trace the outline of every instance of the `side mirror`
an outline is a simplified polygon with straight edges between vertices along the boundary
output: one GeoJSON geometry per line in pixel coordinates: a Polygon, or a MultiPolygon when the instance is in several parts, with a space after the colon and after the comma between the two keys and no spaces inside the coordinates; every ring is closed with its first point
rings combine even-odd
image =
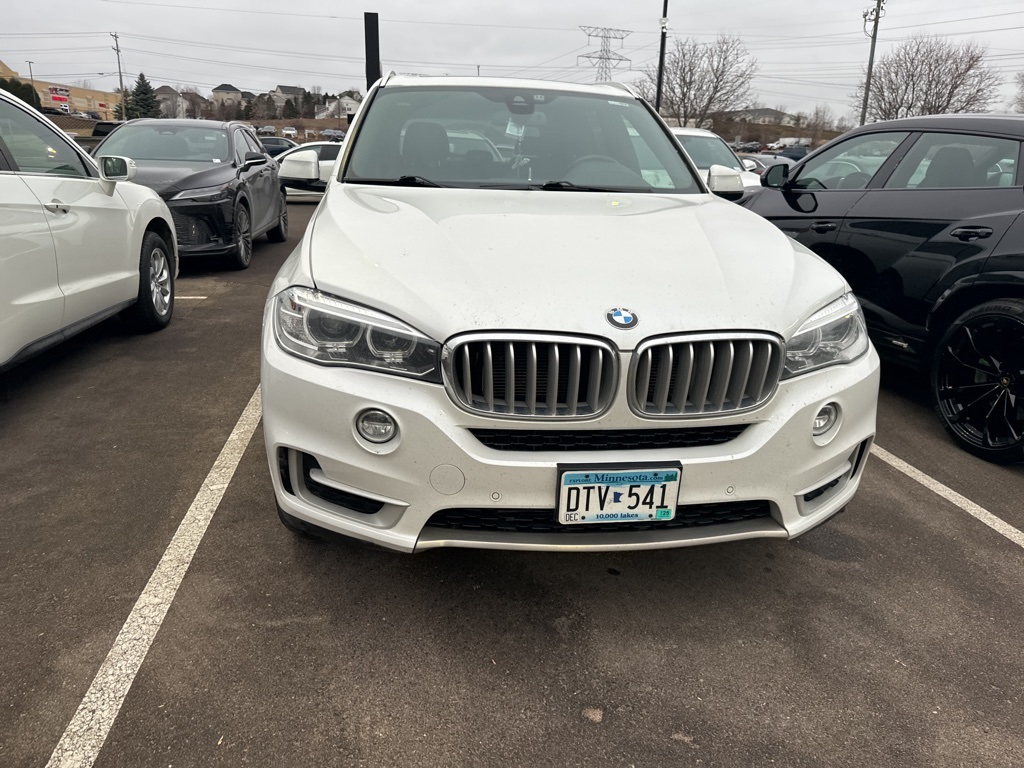
{"type": "Polygon", "coordinates": [[[757,163],[749,158],[741,158],[742,163],[745,170],[752,172],[756,172],[757,168],[757,163]]]}
{"type": "Polygon", "coordinates": [[[267,156],[261,153],[249,151],[244,154],[242,168],[247,169],[254,166],[266,164],[268,160],[267,156]]]}
{"type": "Polygon", "coordinates": [[[779,163],[771,166],[765,170],[761,177],[761,182],[762,186],[771,188],[780,189],[786,186],[788,181],[789,167],[786,163],[779,163]]]}
{"type": "Polygon", "coordinates": [[[743,196],[744,188],[742,178],[739,172],[722,165],[711,165],[708,174],[708,188],[714,194],[729,200],[738,200],[743,196]]]}
{"type": "Polygon", "coordinates": [[[131,158],[119,156],[106,156],[99,159],[101,177],[105,180],[114,182],[121,181],[131,181],[137,176],[137,165],[131,158]]]}
{"type": "Polygon", "coordinates": [[[309,184],[314,184],[320,180],[319,158],[315,150],[310,149],[294,152],[281,160],[279,172],[279,179],[284,186],[299,189],[308,188],[309,184]]]}

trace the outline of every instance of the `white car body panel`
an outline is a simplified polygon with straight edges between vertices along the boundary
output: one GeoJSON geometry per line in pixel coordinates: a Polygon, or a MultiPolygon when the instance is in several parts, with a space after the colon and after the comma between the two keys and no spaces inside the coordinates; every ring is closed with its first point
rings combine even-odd
{"type": "Polygon", "coordinates": [[[565,332],[608,335],[624,350],[646,336],[672,332],[681,327],[769,330],[785,337],[804,319],[809,306],[821,299],[821,283],[832,283],[829,301],[848,291],[843,280],[817,256],[793,242],[760,216],[711,195],[616,195],[600,193],[437,189],[344,185],[331,190],[316,221],[312,272],[316,287],[399,317],[434,339],[444,340],[458,332],[514,326],[526,330],[558,329],[565,332]],[[641,317],[641,332],[611,328],[598,307],[628,306],[641,317]],[[589,280],[584,291],[572,288],[597,273],[615,279],[589,280]],[[647,235],[652,229],[674,233],[656,241],[647,235]],[[520,291],[530,291],[530,305],[525,304],[520,291]],[[634,254],[637,243],[644,243],[645,254],[634,254]],[[527,310],[531,306],[547,308],[541,313],[527,310]]]}
{"type": "Polygon", "coordinates": [[[58,285],[56,253],[45,210],[20,177],[7,173],[0,173],[0,199],[4,213],[0,218],[0,333],[0,363],[9,359],[25,345],[26,341],[43,337],[60,327],[64,309],[64,297],[58,285]]]}

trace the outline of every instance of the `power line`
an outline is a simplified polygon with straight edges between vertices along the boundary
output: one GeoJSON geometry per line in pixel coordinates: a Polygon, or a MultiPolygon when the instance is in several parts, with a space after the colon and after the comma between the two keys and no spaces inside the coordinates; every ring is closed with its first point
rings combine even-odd
{"type": "Polygon", "coordinates": [[[629,62],[628,58],[611,50],[611,40],[618,40],[620,48],[624,39],[632,33],[632,31],[605,27],[580,26],[581,30],[588,36],[588,44],[591,38],[596,37],[602,41],[599,51],[581,54],[579,58],[584,58],[596,63],[597,70],[594,82],[608,82],[611,78],[611,70],[617,67],[621,62],[629,62]]]}

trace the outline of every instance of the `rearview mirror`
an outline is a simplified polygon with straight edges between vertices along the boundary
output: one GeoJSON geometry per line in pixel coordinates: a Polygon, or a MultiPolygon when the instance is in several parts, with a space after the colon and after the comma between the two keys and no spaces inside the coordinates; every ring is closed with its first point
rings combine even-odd
{"type": "Polygon", "coordinates": [[[785,163],[773,165],[766,169],[761,178],[761,184],[765,187],[780,189],[785,186],[788,180],[789,167],[785,163]]]}
{"type": "Polygon", "coordinates": [[[757,166],[756,162],[748,158],[741,158],[744,170],[754,172],[757,170],[757,166]]]}
{"type": "Polygon", "coordinates": [[[119,181],[130,181],[136,177],[137,171],[137,165],[131,158],[119,156],[104,156],[99,160],[101,176],[104,180],[116,182],[119,181]]]}
{"type": "Polygon", "coordinates": [[[306,188],[320,180],[319,159],[316,151],[311,149],[291,153],[281,161],[279,172],[279,179],[285,186],[300,189],[306,188]]]}
{"type": "Polygon", "coordinates": [[[722,165],[711,165],[708,174],[708,187],[712,193],[729,200],[737,200],[743,196],[744,188],[742,178],[739,172],[722,165]]]}

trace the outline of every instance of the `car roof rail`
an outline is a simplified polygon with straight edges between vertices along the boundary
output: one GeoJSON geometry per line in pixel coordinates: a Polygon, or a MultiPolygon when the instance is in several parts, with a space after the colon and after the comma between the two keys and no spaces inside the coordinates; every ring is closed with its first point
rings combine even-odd
{"type": "Polygon", "coordinates": [[[639,98],[635,90],[628,84],[614,81],[610,81],[605,83],[606,85],[617,88],[624,91],[628,93],[634,97],[639,98]]]}
{"type": "Polygon", "coordinates": [[[385,87],[389,80],[397,74],[393,69],[384,76],[380,83],[380,87],[385,87]]]}

